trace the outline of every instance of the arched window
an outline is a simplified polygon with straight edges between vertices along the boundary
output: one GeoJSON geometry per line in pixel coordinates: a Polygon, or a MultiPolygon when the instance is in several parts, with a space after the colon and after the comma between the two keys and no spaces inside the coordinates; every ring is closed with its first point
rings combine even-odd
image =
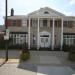
{"type": "Polygon", "coordinates": [[[49,14],[49,12],[47,11],[45,11],[44,14],[49,14]]]}

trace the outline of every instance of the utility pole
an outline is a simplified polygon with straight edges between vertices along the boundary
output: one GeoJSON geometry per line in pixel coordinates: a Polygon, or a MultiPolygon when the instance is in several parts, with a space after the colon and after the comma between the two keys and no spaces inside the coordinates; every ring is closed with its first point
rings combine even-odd
{"type": "MultiPolygon", "coordinates": [[[[5,2],[5,28],[7,31],[7,0],[5,2]]],[[[6,50],[6,61],[8,61],[8,50],[7,46],[8,44],[8,40],[5,40],[5,44],[6,50]]]]}

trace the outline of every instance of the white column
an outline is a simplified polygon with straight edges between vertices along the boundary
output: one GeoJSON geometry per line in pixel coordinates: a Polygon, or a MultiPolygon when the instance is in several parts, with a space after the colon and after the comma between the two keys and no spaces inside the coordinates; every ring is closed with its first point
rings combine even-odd
{"type": "Polygon", "coordinates": [[[54,50],[54,39],[55,41],[54,37],[55,33],[54,35],[55,29],[54,31],[55,27],[54,26],[55,22],[54,24],[55,20],[53,17],[53,21],[52,30],[52,50],[54,50]]]}
{"type": "Polygon", "coordinates": [[[63,20],[62,18],[61,27],[61,49],[62,51],[63,43],[63,20]]]}
{"type": "Polygon", "coordinates": [[[29,21],[28,30],[28,49],[30,49],[30,19],[29,17],[29,21]]]}
{"type": "Polygon", "coordinates": [[[39,17],[38,19],[38,24],[37,35],[37,48],[39,51],[39,17]]]}

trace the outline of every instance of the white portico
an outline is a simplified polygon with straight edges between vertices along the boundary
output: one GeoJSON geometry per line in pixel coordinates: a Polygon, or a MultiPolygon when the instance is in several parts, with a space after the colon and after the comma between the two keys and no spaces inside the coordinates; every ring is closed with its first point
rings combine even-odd
{"type": "Polygon", "coordinates": [[[35,49],[40,50],[42,48],[44,48],[46,50],[45,48],[48,48],[50,50],[63,50],[63,46],[66,45],[75,45],[75,16],[67,16],[59,12],[48,7],[43,7],[45,8],[40,8],[40,9],[31,13],[26,16],[18,15],[20,16],[15,15],[11,16],[8,16],[8,28],[10,31],[10,37],[13,39],[11,43],[11,46],[14,45],[12,46],[17,45],[21,45],[26,42],[28,45],[28,49],[33,49],[37,50],[35,49]]]}
{"type": "Polygon", "coordinates": [[[60,29],[58,30],[60,30],[58,36],[60,34],[61,37],[59,37],[60,43],[59,41],[60,45],[60,49],[62,50],[63,42],[63,18],[66,16],[56,11],[54,11],[54,10],[47,7],[43,8],[42,8],[30,14],[28,14],[28,21],[29,19],[28,23],[29,21],[28,26],[28,49],[30,49],[31,43],[31,36],[32,38],[31,34],[32,30],[35,30],[34,29],[33,24],[37,26],[35,27],[37,31],[37,32],[36,36],[37,34],[36,38],[37,44],[37,49],[39,49],[41,47],[50,47],[53,51],[55,46],[56,40],[56,31],[54,30],[56,30],[55,26],[56,28],[55,24],[56,26],[56,21],[58,21],[58,25],[60,25],[60,29]],[[32,27],[33,29],[31,30],[32,27]],[[34,20],[34,24],[33,22],[34,20]]]}

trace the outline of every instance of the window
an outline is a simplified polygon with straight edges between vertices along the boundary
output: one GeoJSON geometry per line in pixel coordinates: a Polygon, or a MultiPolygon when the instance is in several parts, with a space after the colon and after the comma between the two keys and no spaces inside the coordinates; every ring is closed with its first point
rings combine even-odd
{"type": "Polygon", "coordinates": [[[14,39],[16,36],[16,34],[13,34],[14,39]]]}
{"type": "Polygon", "coordinates": [[[73,21],[68,21],[68,27],[73,27],[73,21]]]}
{"type": "Polygon", "coordinates": [[[44,42],[44,38],[41,38],[41,42],[43,43],[44,42]]]}
{"type": "Polygon", "coordinates": [[[13,20],[12,22],[12,26],[16,26],[16,20],[13,20]]]}
{"type": "MultiPolygon", "coordinates": [[[[61,21],[62,20],[58,19],[54,21],[55,27],[61,27],[61,21]]],[[[53,25],[53,20],[50,20],[50,27],[54,26],[53,25]]]]}
{"type": "Polygon", "coordinates": [[[49,12],[47,11],[45,11],[44,14],[49,14],[49,12]]]}
{"type": "Polygon", "coordinates": [[[58,20],[57,23],[57,27],[61,27],[61,20],[58,20]]]}
{"type": "Polygon", "coordinates": [[[13,45],[16,44],[16,38],[13,38],[13,45]]]}
{"type": "Polygon", "coordinates": [[[50,26],[51,28],[53,24],[53,20],[50,20],[50,26]]]}
{"type": "Polygon", "coordinates": [[[11,34],[12,37],[13,35],[12,40],[13,38],[12,43],[13,45],[18,44],[24,44],[22,43],[26,42],[26,34],[11,34]]]}
{"type": "Polygon", "coordinates": [[[39,21],[35,20],[32,20],[32,27],[37,27],[37,22],[39,21]]]}
{"type": "Polygon", "coordinates": [[[55,27],[61,27],[61,20],[59,19],[57,20],[55,20],[55,27]]]}
{"type": "Polygon", "coordinates": [[[73,21],[64,21],[63,25],[64,23],[64,27],[73,27],[73,21]]]}
{"type": "Polygon", "coordinates": [[[45,38],[46,43],[48,43],[48,38],[45,38]]]}
{"type": "Polygon", "coordinates": [[[55,27],[58,27],[58,22],[59,21],[55,20],[55,27]]]}
{"type": "Polygon", "coordinates": [[[37,43],[36,42],[36,38],[34,34],[33,36],[33,44],[37,43]]]}
{"type": "Polygon", "coordinates": [[[47,27],[47,20],[43,20],[43,27],[47,27]]]}
{"type": "Polygon", "coordinates": [[[63,38],[64,42],[63,40],[64,44],[69,45],[74,45],[75,43],[75,35],[64,35],[63,38]]]}
{"type": "Polygon", "coordinates": [[[64,27],[67,27],[67,21],[64,21],[63,23],[64,27]]]}

